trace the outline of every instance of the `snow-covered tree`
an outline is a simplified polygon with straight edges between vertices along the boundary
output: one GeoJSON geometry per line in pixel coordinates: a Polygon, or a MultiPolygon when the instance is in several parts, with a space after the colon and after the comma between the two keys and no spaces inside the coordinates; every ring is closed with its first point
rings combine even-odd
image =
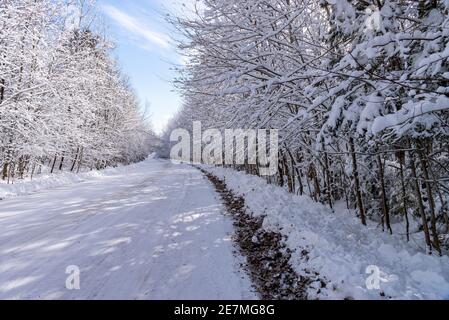
{"type": "Polygon", "coordinates": [[[32,176],[45,165],[52,171],[65,169],[77,172],[83,166],[87,168],[101,168],[119,163],[128,163],[141,160],[148,154],[154,136],[139,109],[139,103],[135,95],[110,55],[113,45],[106,36],[96,31],[93,3],[87,1],[19,0],[0,2],[0,162],[3,180],[10,180],[16,177],[22,178],[27,174],[32,176]]]}
{"type": "MultiPolygon", "coordinates": [[[[281,132],[278,175],[267,179],[300,194],[305,194],[332,207],[338,201],[345,201],[349,208],[355,209],[363,224],[369,219],[377,221],[384,230],[392,232],[392,224],[403,220],[406,239],[412,232],[423,230],[429,250],[441,251],[441,242],[446,241],[449,228],[447,195],[449,191],[447,166],[448,94],[447,29],[449,14],[447,1],[429,0],[416,1],[398,0],[252,0],[244,1],[204,0],[195,17],[168,18],[180,33],[179,47],[189,62],[181,69],[176,83],[184,97],[184,107],[170,125],[165,136],[167,141],[171,129],[178,127],[191,128],[192,121],[202,121],[203,127],[226,128],[276,128],[281,132]]],[[[258,169],[248,165],[240,168],[257,175],[258,169]]]]}

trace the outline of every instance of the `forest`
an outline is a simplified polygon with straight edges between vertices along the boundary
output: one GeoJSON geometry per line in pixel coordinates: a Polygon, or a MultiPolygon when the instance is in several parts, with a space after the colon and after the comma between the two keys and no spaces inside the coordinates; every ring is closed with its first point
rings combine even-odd
{"type": "Polygon", "coordinates": [[[148,155],[150,142],[154,135],[147,121],[148,115],[139,108],[139,102],[126,77],[122,73],[118,64],[111,56],[114,44],[103,29],[92,1],[12,0],[0,0],[0,177],[4,182],[11,183],[16,179],[31,178],[45,170],[51,173],[62,170],[76,172],[85,169],[99,169],[121,163],[126,164],[142,160],[148,155]]]}
{"type": "MultiPolygon", "coordinates": [[[[341,202],[360,219],[360,225],[366,225],[368,220],[376,222],[385,233],[393,233],[392,225],[401,225],[403,239],[409,242],[411,234],[423,234],[422,246],[430,253],[440,255],[449,245],[448,195],[449,191],[449,118],[449,2],[442,0],[221,0],[205,0],[195,14],[181,17],[169,16],[168,20],[179,35],[178,48],[185,56],[186,64],[178,68],[179,76],[174,83],[184,98],[182,108],[170,122],[163,137],[165,150],[170,148],[170,132],[176,128],[192,128],[192,121],[201,121],[203,128],[280,129],[278,175],[266,178],[269,183],[281,186],[293,194],[306,195],[331,208],[341,202]]],[[[258,176],[258,165],[245,164],[234,168],[258,176]]]]}

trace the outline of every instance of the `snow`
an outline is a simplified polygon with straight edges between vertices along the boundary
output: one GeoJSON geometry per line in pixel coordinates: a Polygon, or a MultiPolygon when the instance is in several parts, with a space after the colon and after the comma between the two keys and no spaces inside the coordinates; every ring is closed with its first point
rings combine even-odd
{"type": "Polygon", "coordinates": [[[203,167],[225,181],[228,187],[237,194],[245,197],[246,206],[255,216],[265,216],[263,224],[264,229],[279,232],[288,237],[287,244],[293,252],[291,262],[294,269],[301,275],[310,276],[314,270],[329,283],[320,293],[310,287],[309,298],[330,299],[352,298],[357,299],[382,299],[382,291],[386,298],[399,299],[443,299],[449,297],[449,256],[428,255],[417,245],[423,242],[421,233],[411,235],[411,240],[408,244],[400,234],[404,226],[392,225],[396,235],[391,235],[381,232],[376,223],[368,221],[368,227],[363,227],[354,212],[350,212],[342,205],[337,206],[334,211],[323,205],[316,203],[309,197],[290,194],[283,188],[267,184],[263,179],[225,168],[205,166],[203,167]],[[373,273],[368,271],[372,268],[379,271],[379,289],[368,289],[367,282],[373,273]],[[308,251],[307,259],[301,253],[304,249],[308,251]]]}
{"type": "Polygon", "coordinates": [[[20,190],[10,190],[10,194],[20,195],[22,191],[41,190],[32,194],[15,197],[1,201],[0,226],[0,299],[256,299],[249,280],[240,269],[240,258],[233,255],[234,248],[231,238],[233,229],[231,220],[223,214],[223,208],[213,188],[197,169],[184,165],[175,165],[167,161],[155,159],[149,159],[141,163],[94,173],[75,175],[58,175],[52,183],[48,178],[20,184],[20,190]],[[66,269],[70,266],[77,266],[80,270],[80,290],[67,290],[66,285],[66,269]]]}
{"type": "MultiPolygon", "coordinates": [[[[75,183],[83,182],[90,179],[104,177],[119,174],[121,174],[138,169],[142,164],[138,163],[127,166],[120,165],[102,170],[94,170],[85,172],[77,173],[56,170],[52,175],[50,172],[51,168],[47,167],[42,168],[42,174],[37,175],[33,178],[16,179],[8,183],[7,180],[0,180],[0,199],[5,199],[29,194],[43,190],[60,187],[75,183]]],[[[147,158],[151,159],[155,157],[154,153],[147,158]]]]}
{"type": "Polygon", "coordinates": [[[431,130],[433,126],[439,124],[439,119],[433,113],[445,111],[449,109],[449,99],[443,96],[439,96],[434,101],[416,102],[410,101],[406,103],[400,111],[394,114],[389,114],[385,116],[380,116],[375,119],[372,126],[372,133],[375,135],[388,128],[394,128],[398,133],[402,134],[417,124],[425,125],[426,130],[431,130]]]}
{"type": "Polygon", "coordinates": [[[44,174],[32,180],[28,179],[21,180],[17,180],[12,183],[8,184],[4,181],[0,181],[0,198],[4,199],[24,195],[45,189],[55,188],[74,183],[81,182],[99,175],[105,174],[106,172],[99,173],[96,171],[90,171],[92,172],[76,174],[68,172],[49,174],[44,174]]]}
{"type": "MultiPolygon", "coordinates": [[[[53,175],[11,185],[1,184],[2,195],[8,199],[1,201],[0,224],[0,299],[256,299],[250,280],[239,268],[241,258],[233,255],[234,248],[231,238],[233,228],[216,193],[200,172],[190,166],[157,159],[149,159],[137,164],[87,173],[53,175]],[[78,266],[80,270],[80,290],[68,290],[65,286],[68,266],[78,266]]],[[[314,278],[313,271],[328,283],[320,292],[314,284],[309,288],[309,298],[330,299],[384,299],[443,299],[449,297],[449,257],[429,255],[418,244],[423,243],[421,234],[411,234],[411,240],[408,244],[401,235],[403,226],[393,224],[394,236],[381,232],[374,222],[368,221],[368,227],[361,226],[354,213],[339,205],[333,211],[307,197],[290,194],[283,188],[267,184],[263,179],[232,170],[204,165],[206,169],[221,178],[236,194],[244,196],[248,208],[255,216],[265,216],[262,228],[284,234],[287,238],[286,243],[293,252],[290,263],[300,275],[314,278]],[[379,273],[379,288],[368,288],[368,281],[377,269],[379,273]],[[307,256],[302,255],[303,249],[308,252],[307,256]]]]}

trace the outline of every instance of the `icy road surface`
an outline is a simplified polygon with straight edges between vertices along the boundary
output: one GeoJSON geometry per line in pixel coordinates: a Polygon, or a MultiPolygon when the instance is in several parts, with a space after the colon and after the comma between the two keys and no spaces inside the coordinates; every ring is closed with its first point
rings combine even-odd
{"type": "Polygon", "coordinates": [[[0,201],[0,299],[255,299],[254,294],[247,276],[239,268],[239,258],[233,255],[234,248],[230,236],[232,232],[232,221],[222,214],[223,208],[212,187],[199,171],[186,165],[174,165],[167,161],[150,159],[139,164],[111,170],[83,182],[0,201]],[[73,265],[80,268],[80,290],[70,290],[66,288],[66,278],[75,274],[66,274],[66,268],[73,265]]]}

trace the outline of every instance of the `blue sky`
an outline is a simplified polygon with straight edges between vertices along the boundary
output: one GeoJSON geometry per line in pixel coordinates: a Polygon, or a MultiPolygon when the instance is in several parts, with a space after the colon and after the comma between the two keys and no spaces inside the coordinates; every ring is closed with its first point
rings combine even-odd
{"type": "Polygon", "coordinates": [[[117,45],[114,54],[123,70],[130,78],[133,87],[136,91],[142,104],[146,101],[150,102],[151,119],[155,130],[159,132],[180,106],[181,100],[178,94],[174,92],[170,82],[176,74],[171,69],[173,65],[182,63],[182,57],[178,55],[170,40],[170,27],[164,22],[163,15],[167,12],[185,12],[186,8],[182,4],[190,5],[196,0],[97,0],[99,10],[104,19],[108,32],[117,45]]]}

